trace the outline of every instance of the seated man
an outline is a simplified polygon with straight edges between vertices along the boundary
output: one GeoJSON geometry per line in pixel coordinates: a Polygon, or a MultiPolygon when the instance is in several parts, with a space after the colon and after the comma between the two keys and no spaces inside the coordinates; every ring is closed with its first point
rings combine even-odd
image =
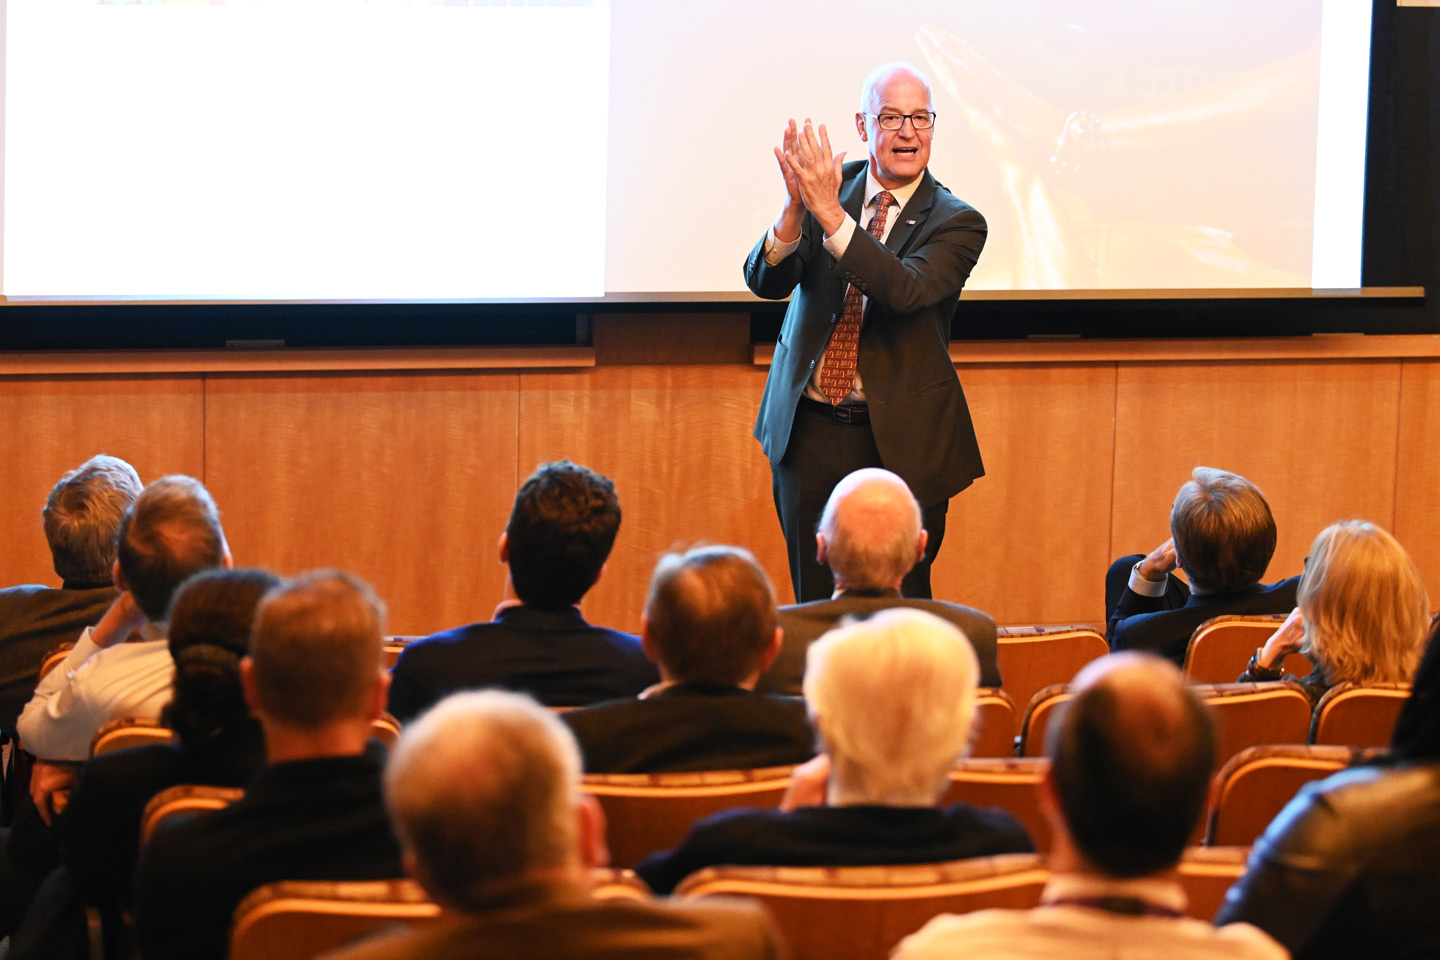
{"type": "Polygon", "coordinates": [[[23,585],[0,589],[0,738],[13,737],[20,712],[35,691],[39,668],[46,655],[63,642],[75,641],[83,629],[96,623],[116,596],[113,571],[120,521],[143,488],[133,467],[121,459],[101,454],[89,460],[60,479],[51,490],[43,511],[44,529],[55,573],[63,581],[60,589],[36,585],[23,585]]]}
{"type": "Polygon", "coordinates": [[[231,559],[213,499],[197,480],[177,474],[156,480],[141,492],[120,523],[113,583],[122,591],[95,626],[84,630],[66,659],[41,680],[16,724],[26,749],[44,761],[79,761],[87,758],[94,734],[111,718],[157,718],[170,697],[174,665],[168,648],[166,620],[173,593],[189,576],[202,570],[231,565],[231,559]],[[135,630],[141,639],[126,643],[135,630]]]}
{"type": "Polygon", "coordinates": [[[1102,658],[1081,670],[1071,687],[1076,693],[1052,729],[1048,745],[1051,767],[1041,787],[1041,805],[1053,832],[1049,879],[1039,907],[1029,910],[984,910],[960,916],[941,915],[898,945],[891,960],[938,960],[942,958],[1163,957],[1172,960],[1212,958],[1285,958],[1288,954],[1258,929],[1243,924],[1216,930],[1208,922],[1185,917],[1186,895],[1174,872],[1203,808],[1216,756],[1216,736],[1210,715],[1174,666],[1150,654],[1129,653],[1102,658]]]}
{"type": "Polygon", "coordinates": [[[1259,583],[1270,562],[1276,543],[1276,526],[1262,491],[1244,477],[1207,467],[1195,467],[1191,480],[1181,487],[1172,506],[1170,521],[1172,537],[1146,556],[1130,555],[1113,562],[1106,577],[1107,632],[1112,650],[1134,649],[1152,651],[1182,666],[1191,634],[1205,621],[1221,615],[1288,614],[1295,605],[1298,575],[1267,586],[1259,583]],[[1172,574],[1177,568],[1184,569],[1189,585],[1172,574]]]}
{"type": "Polygon", "coordinates": [[[579,791],[580,763],[574,740],[557,719],[524,696],[499,691],[456,693],[406,729],[385,771],[386,796],[405,851],[406,869],[443,909],[438,922],[386,936],[328,955],[329,960],[447,960],[468,957],[542,958],[563,957],[581,960],[663,957],[679,960],[769,960],[781,952],[771,925],[759,906],[743,901],[666,902],[655,900],[596,900],[590,896],[588,868],[605,864],[604,823],[598,805],[579,791]]]}
{"type": "Polygon", "coordinates": [[[384,809],[381,787],[384,747],[370,740],[371,722],[382,712],[389,678],[383,667],[383,606],[367,584],[337,571],[315,571],[267,594],[256,613],[249,655],[241,663],[242,689],[263,731],[267,765],[233,806],[158,831],[143,849],[135,887],[136,924],[141,954],[148,960],[224,960],[230,922],[235,907],[254,888],[281,879],[358,880],[400,877],[400,851],[384,809]]]}
{"type": "Polygon", "coordinates": [[[801,701],[754,692],[756,681],[777,654],[781,642],[772,587],[767,576],[747,551],[718,545],[662,557],[653,574],[641,627],[645,653],[658,664],[662,682],[635,699],[611,701],[561,715],[580,743],[586,773],[632,773],[750,768],[801,763],[814,755],[813,740],[801,701]]]}
{"type": "Polygon", "coordinates": [[[1005,811],[960,805],[937,807],[946,790],[950,771],[968,748],[976,700],[978,664],[969,643],[953,625],[921,610],[896,609],[832,631],[809,648],[804,691],[823,753],[800,770],[781,811],[736,808],[699,821],[677,849],[648,857],[636,871],[656,892],[669,892],[688,874],[707,866],[725,864],[800,866],[864,865],[934,862],[1034,850],[1025,829],[1005,811]]]}
{"type": "Polygon", "coordinates": [[[779,607],[779,616],[785,639],[780,654],[756,687],[763,692],[800,694],[807,646],[846,617],[864,617],[883,609],[910,607],[925,610],[953,623],[967,636],[980,664],[980,686],[999,687],[1001,683],[996,650],[996,627],[992,618],[978,610],[946,601],[902,598],[900,588],[906,575],[924,555],[928,533],[921,527],[922,509],[902,479],[893,473],[876,467],[853,472],[835,486],[822,514],[816,539],[818,563],[830,567],[835,587],[833,598],[779,607]]]}
{"type": "Polygon", "coordinates": [[[502,603],[493,621],[456,628],[407,645],[394,669],[388,711],[405,722],[453,691],[497,685],[527,693],[547,706],[574,706],[636,695],[659,678],[634,635],[589,625],[578,610],[583,596],[597,582],[613,545],[622,517],[612,482],[582,466],[560,461],[541,465],[520,488],[499,547],[500,561],[508,565],[507,585],[518,600],[502,603]]]}

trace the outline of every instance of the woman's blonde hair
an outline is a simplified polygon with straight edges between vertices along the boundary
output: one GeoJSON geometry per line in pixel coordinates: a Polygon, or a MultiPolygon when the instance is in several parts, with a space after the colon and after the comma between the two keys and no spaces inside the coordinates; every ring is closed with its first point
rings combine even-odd
{"type": "Polygon", "coordinates": [[[1314,541],[1298,591],[1298,603],[1305,623],[1302,651],[1310,655],[1331,685],[1342,682],[1410,682],[1428,633],[1429,601],[1415,561],[1390,533],[1369,521],[1346,520],[1325,528],[1314,541]]]}

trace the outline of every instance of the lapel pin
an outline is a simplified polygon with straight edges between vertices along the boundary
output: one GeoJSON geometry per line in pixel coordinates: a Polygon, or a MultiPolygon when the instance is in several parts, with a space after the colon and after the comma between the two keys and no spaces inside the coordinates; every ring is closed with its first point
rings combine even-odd
{"type": "Polygon", "coordinates": [[[912,219],[913,220],[908,220],[906,221],[907,225],[913,225],[917,222],[916,221],[912,219]]]}

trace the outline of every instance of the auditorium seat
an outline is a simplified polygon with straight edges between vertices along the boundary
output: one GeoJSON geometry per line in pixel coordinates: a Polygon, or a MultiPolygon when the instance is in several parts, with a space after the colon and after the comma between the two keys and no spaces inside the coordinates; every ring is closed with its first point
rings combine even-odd
{"type": "Polygon", "coordinates": [[[1249,846],[1187,847],[1179,866],[1179,881],[1187,895],[1187,916],[1210,922],[1218,911],[1230,887],[1243,875],[1249,852],[1249,846]]]}
{"type": "Polygon", "coordinates": [[[1306,744],[1308,740],[1311,712],[1311,701],[1299,684],[1290,680],[1261,683],[1196,684],[1193,689],[1211,708],[1217,727],[1217,762],[1221,765],[1247,747],[1272,744],[1306,744]]]}
{"type": "Polygon", "coordinates": [[[1068,683],[1084,664],[1109,653],[1108,644],[1101,631],[1089,626],[1012,626],[997,628],[997,658],[1002,680],[1002,687],[1018,707],[1028,704],[1037,692],[1050,685],[1068,683]]]}
{"type": "MultiPolygon", "coordinates": [[[[1188,644],[1184,664],[1184,672],[1191,683],[1204,684],[1231,683],[1244,672],[1251,657],[1278,628],[1286,615],[1226,615],[1209,619],[1197,627],[1188,644]]],[[[1302,654],[1294,653],[1282,660],[1282,669],[1298,678],[1308,675],[1313,667],[1311,661],[1302,654]]]]}
{"type": "Polygon", "coordinates": [[[673,848],[686,836],[692,823],[715,812],[734,807],[776,807],[790,785],[793,767],[785,766],[744,770],[643,774],[589,774],[584,777],[582,789],[600,802],[606,816],[608,842],[613,865],[624,868],[632,867],[650,853],[673,848]]]}
{"type": "Polygon", "coordinates": [[[405,647],[410,643],[420,639],[420,636],[412,635],[393,635],[385,638],[383,648],[384,667],[388,670],[393,669],[405,647]]]}
{"type": "Polygon", "coordinates": [[[140,827],[140,843],[142,848],[160,824],[189,818],[201,813],[221,809],[238,800],[244,793],[244,789],[190,784],[182,784],[165,789],[154,796],[147,804],[142,815],[140,827]]]}
{"type": "Polygon", "coordinates": [[[173,742],[176,736],[173,731],[151,718],[117,718],[107,722],[100,727],[92,741],[90,753],[92,757],[133,747],[173,742]]]}
{"type": "Polygon", "coordinates": [[[1314,708],[1309,740],[1314,744],[1359,747],[1385,747],[1389,745],[1401,711],[1412,691],[1409,683],[1383,683],[1363,684],[1343,682],[1329,689],[1314,708]]]}
{"type": "Polygon", "coordinates": [[[1014,755],[1016,720],[1013,700],[1000,688],[981,688],[977,700],[969,757],[1008,757],[1014,755]]]}
{"type": "Polygon", "coordinates": [[[1029,702],[1024,715],[1020,736],[1018,754],[1023,757],[1038,757],[1044,754],[1046,732],[1057,708],[1071,697],[1067,683],[1057,683],[1046,687],[1035,693],[1029,702]]]}
{"type": "Polygon", "coordinates": [[[1251,845],[1305,783],[1326,777],[1358,761],[1362,762],[1378,754],[1378,750],[1356,750],[1348,747],[1301,745],[1267,745],[1246,748],[1225,762],[1213,780],[1208,801],[1208,814],[1204,840],[1206,846],[1251,845]]]}
{"type": "Polygon", "coordinates": [[[1051,841],[1050,825],[1040,810],[1038,787],[1050,765],[1046,758],[1020,758],[994,759],[976,758],[961,761],[950,774],[950,783],[942,802],[947,805],[961,802],[980,807],[998,807],[1007,811],[1027,829],[1039,853],[1048,853],[1051,841]]]}

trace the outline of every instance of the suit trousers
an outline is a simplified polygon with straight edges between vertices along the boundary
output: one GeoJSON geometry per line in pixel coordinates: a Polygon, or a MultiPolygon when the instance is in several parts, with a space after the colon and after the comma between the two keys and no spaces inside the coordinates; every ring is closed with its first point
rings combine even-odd
{"type": "MultiPolygon", "coordinates": [[[[772,493],[787,546],[787,556],[796,603],[830,598],[834,589],[831,572],[816,560],[816,535],[823,509],[833,489],[843,478],[858,469],[883,466],[869,423],[845,423],[836,419],[826,404],[804,398],[800,399],[784,457],[772,467],[772,493]]],[[[931,599],[930,568],[944,537],[948,500],[932,505],[923,505],[922,525],[929,534],[925,554],[905,578],[900,589],[905,597],[931,599]]]]}

